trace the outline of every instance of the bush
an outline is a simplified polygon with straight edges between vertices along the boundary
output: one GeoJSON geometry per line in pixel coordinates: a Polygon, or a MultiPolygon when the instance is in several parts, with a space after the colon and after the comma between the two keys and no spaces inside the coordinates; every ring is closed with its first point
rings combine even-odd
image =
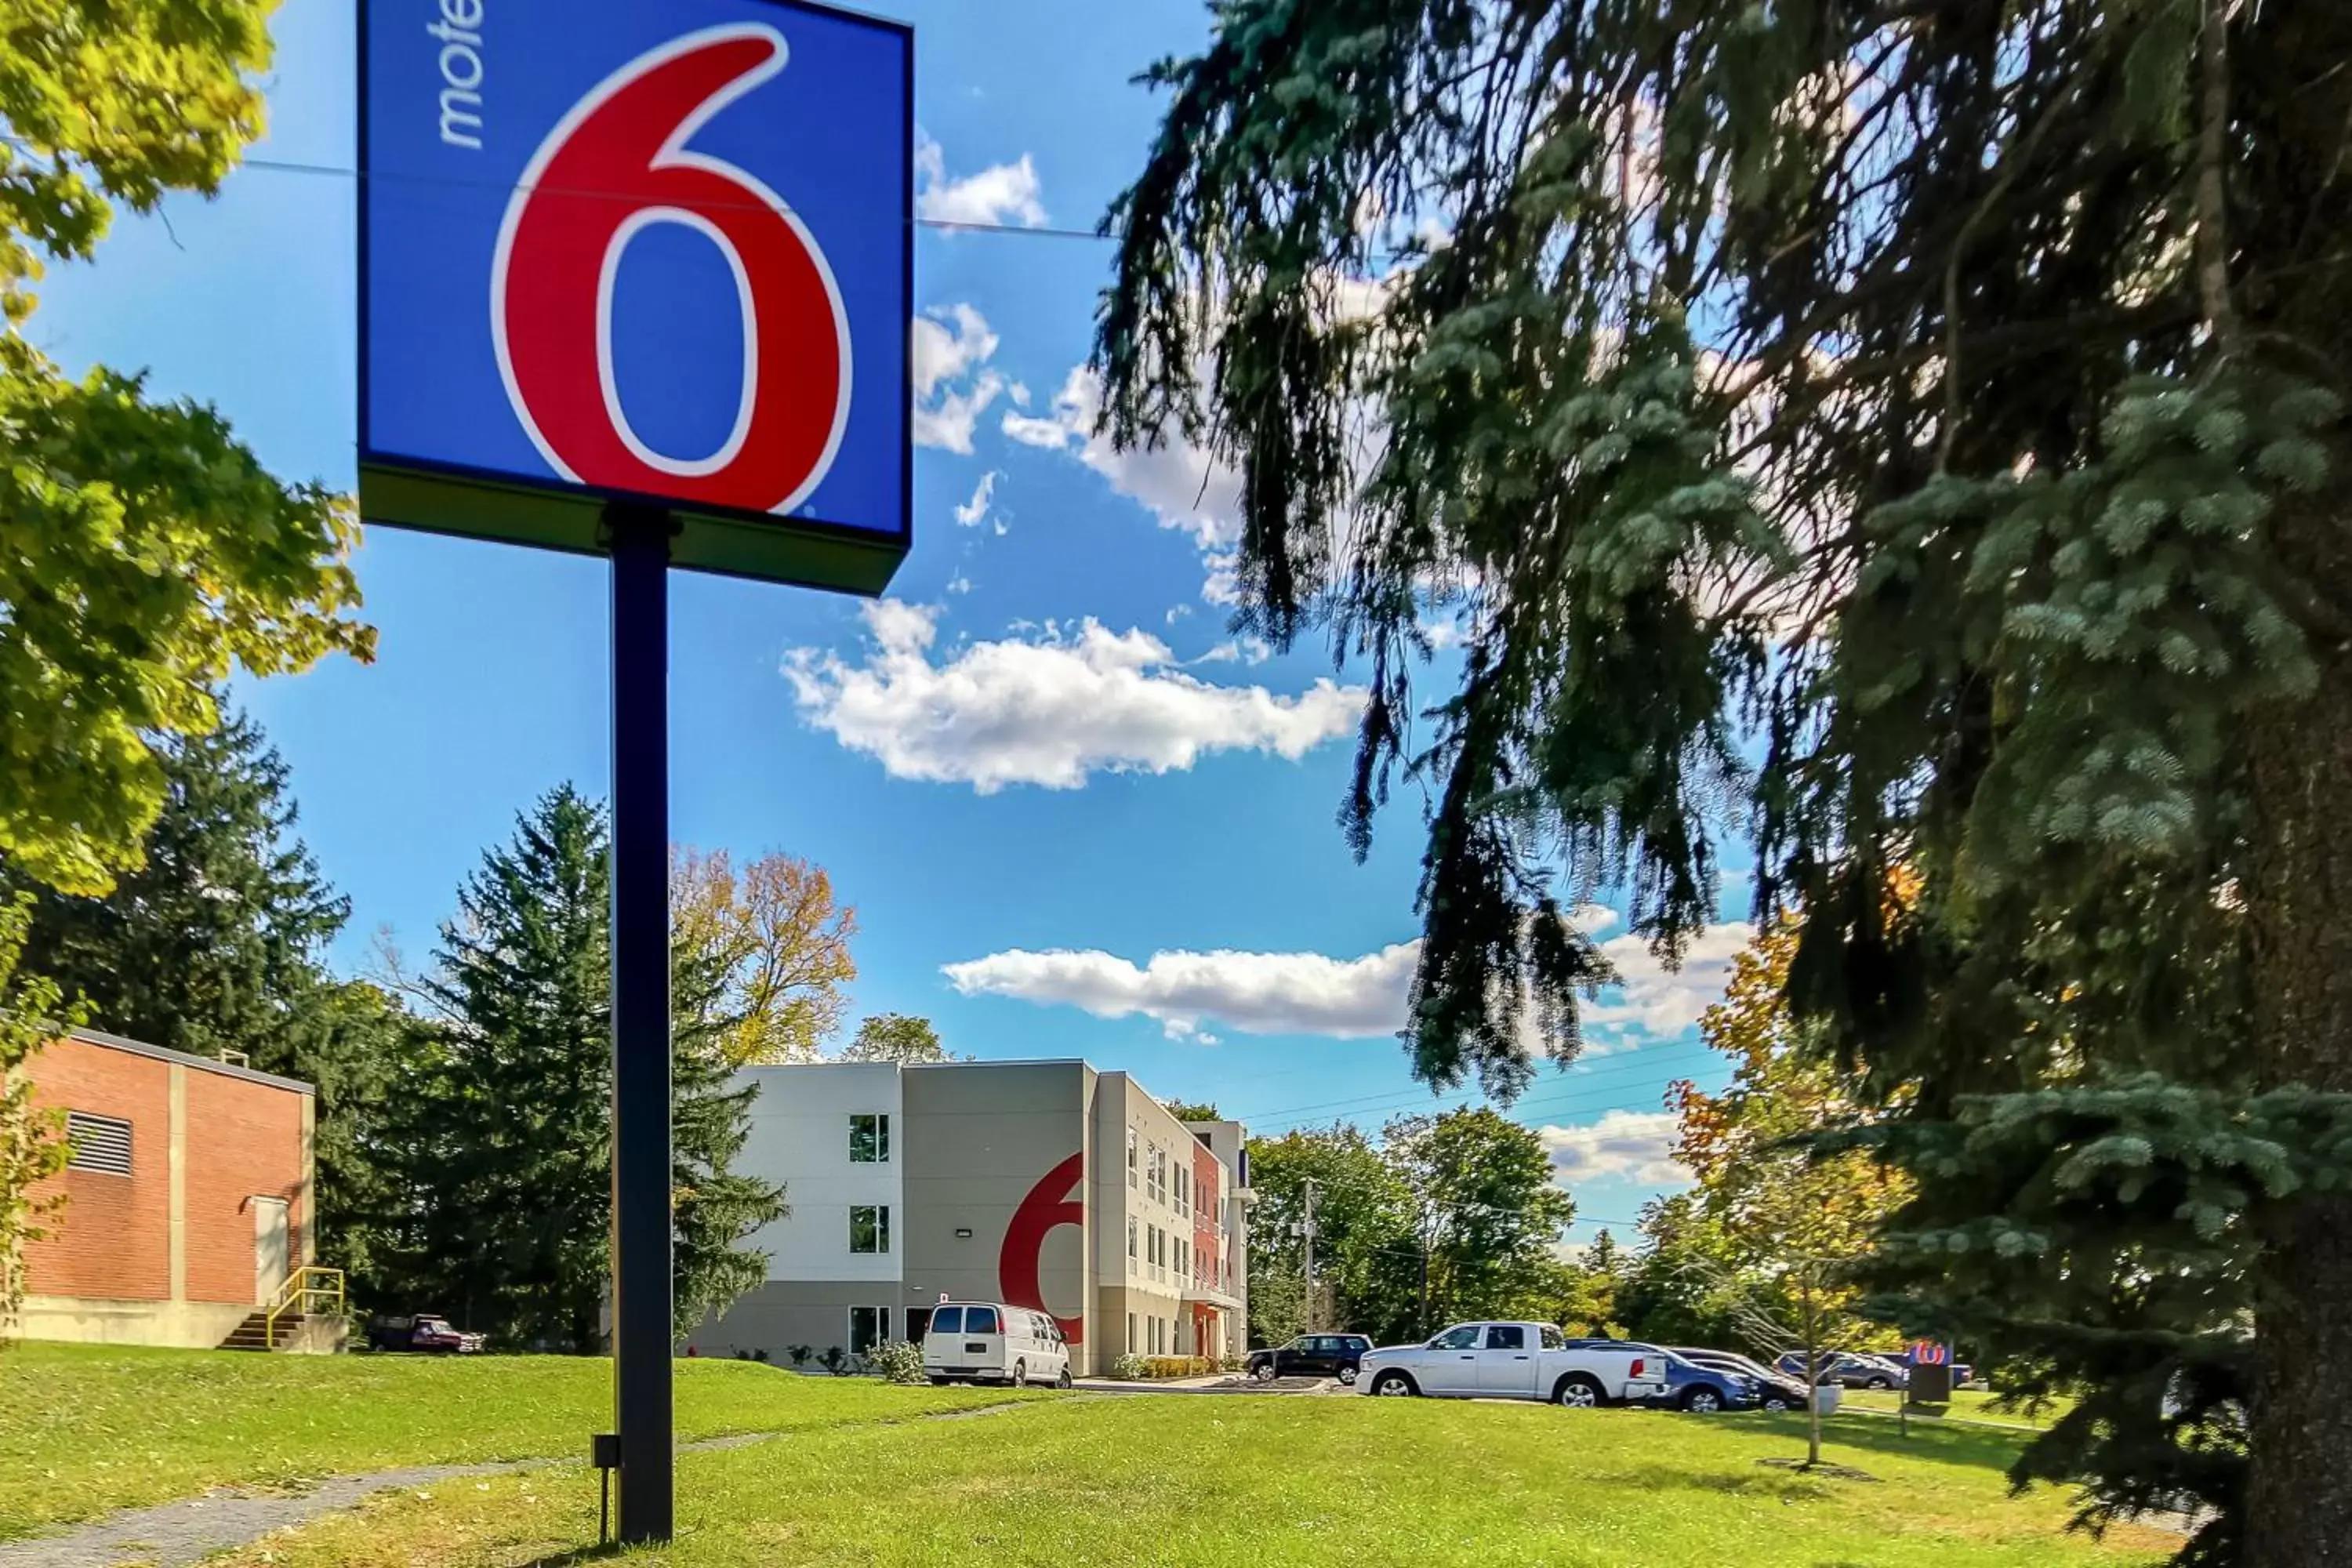
{"type": "Polygon", "coordinates": [[[813,1347],[806,1344],[795,1344],[787,1347],[787,1353],[793,1367],[797,1369],[804,1369],[813,1354],[813,1347]]]}
{"type": "Polygon", "coordinates": [[[1148,1363],[1142,1356],[1130,1352],[1116,1358],[1111,1368],[1111,1374],[1116,1380],[1130,1382],[1143,1381],[1150,1375],[1148,1363]]]}
{"type": "Polygon", "coordinates": [[[883,1342],[873,1347],[864,1356],[867,1370],[894,1384],[919,1384],[925,1380],[921,1348],[908,1341],[883,1342]]]}
{"type": "Polygon", "coordinates": [[[819,1359],[819,1364],[828,1373],[836,1376],[844,1375],[847,1372],[851,1359],[842,1347],[836,1345],[828,1348],[819,1359]]]}
{"type": "Polygon", "coordinates": [[[1209,1358],[1172,1356],[1149,1357],[1145,1364],[1145,1376],[1156,1380],[1178,1379],[1213,1374],[1218,1370],[1217,1363],[1209,1358]]]}

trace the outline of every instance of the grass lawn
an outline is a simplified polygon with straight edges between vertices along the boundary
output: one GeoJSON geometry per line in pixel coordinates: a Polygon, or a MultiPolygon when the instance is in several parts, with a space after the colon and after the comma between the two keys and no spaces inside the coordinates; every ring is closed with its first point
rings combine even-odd
{"type": "MultiPolygon", "coordinates": [[[[1323,1397],[1148,1395],[1066,1399],[964,1420],[839,1427],[680,1458],[679,1541],[621,1561],[707,1568],[839,1564],[882,1568],[981,1563],[1052,1568],[1237,1565],[1245,1568],[2147,1568],[2179,1543],[2155,1532],[2118,1531],[2103,1543],[2064,1533],[2065,1500],[2051,1491],[2011,1500],[2000,1475],[2019,1439],[1984,1428],[1929,1427],[1906,1443],[1891,1423],[1862,1416],[1835,1421],[1833,1458],[1875,1479],[1818,1479],[1758,1464],[1764,1457],[1802,1457],[1802,1423],[1794,1417],[1693,1417],[1657,1413],[1323,1397]]],[[[594,1473],[569,1467],[394,1498],[271,1538],[224,1561],[242,1568],[510,1568],[561,1560],[594,1542],[594,1473]]]]}
{"type": "MultiPolygon", "coordinates": [[[[275,1484],[411,1465],[585,1454],[589,1434],[611,1426],[610,1366],[604,1360],[551,1357],[426,1358],[386,1355],[307,1357],[26,1343],[0,1352],[0,1541],[127,1507],[187,1497],[221,1483],[275,1484]]],[[[680,1440],[746,1432],[794,1430],[1000,1403],[1005,1391],[887,1387],[866,1379],[816,1379],[731,1361],[679,1362],[676,1425],[680,1440]]]]}
{"type": "MultiPolygon", "coordinates": [[[[1997,1404],[1995,1394],[1980,1390],[1955,1391],[1946,1419],[1983,1422],[2047,1429],[2072,1405],[2069,1400],[2053,1399],[2034,1412],[2024,1407],[2004,1408],[1997,1404]]],[[[1843,1406],[1891,1415],[1897,1411],[1901,1395],[1894,1391],[1848,1390],[1843,1398],[1843,1406]]]]}

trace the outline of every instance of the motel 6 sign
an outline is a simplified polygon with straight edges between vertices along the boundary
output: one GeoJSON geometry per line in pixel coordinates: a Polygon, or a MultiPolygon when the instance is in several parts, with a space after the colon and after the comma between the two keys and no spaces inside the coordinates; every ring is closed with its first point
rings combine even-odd
{"type": "Polygon", "coordinates": [[[640,500],[673,516],[677,565],[859,592],[879,592],[908,546],[912,46],[905,27],[787,0],[364,0],[362,20],[361,493],[363,515],[375,521],[555,548],[594,551],[606,502],[640,500]]]}

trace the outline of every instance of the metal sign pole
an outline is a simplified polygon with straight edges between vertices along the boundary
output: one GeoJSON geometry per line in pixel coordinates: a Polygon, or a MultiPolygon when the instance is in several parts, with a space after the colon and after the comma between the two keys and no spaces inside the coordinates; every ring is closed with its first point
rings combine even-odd
{"type": "Polygon", "coordinates": [[[667,860],[667,588],[671,523],[661,510],[614,505],[605,511],[612,562],[613,818],[612,823],[613,1233],[612,1281],[615,1412],[619,1453],[618,1541],[625,1545],[668,1542],[673,1535],[672,1363],[671,1068],[667,860]]]}

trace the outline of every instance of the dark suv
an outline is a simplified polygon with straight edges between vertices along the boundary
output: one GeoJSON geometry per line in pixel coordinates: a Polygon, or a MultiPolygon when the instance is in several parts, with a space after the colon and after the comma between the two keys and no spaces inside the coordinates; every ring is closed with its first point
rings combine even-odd
{"type": "Polygon", "coordinates": [[[1362,1356],[1374,1348],[1369,1337],[1356,1334],[1314,1334],[1303,1336],[1283,1346],[1253,1352],[1247,1361],[1248,1375],[1255,1381],[1271,1382],[1282,1377],[1334,1377],[1345,1385],[1354,1384],[1362,1356]]]}

